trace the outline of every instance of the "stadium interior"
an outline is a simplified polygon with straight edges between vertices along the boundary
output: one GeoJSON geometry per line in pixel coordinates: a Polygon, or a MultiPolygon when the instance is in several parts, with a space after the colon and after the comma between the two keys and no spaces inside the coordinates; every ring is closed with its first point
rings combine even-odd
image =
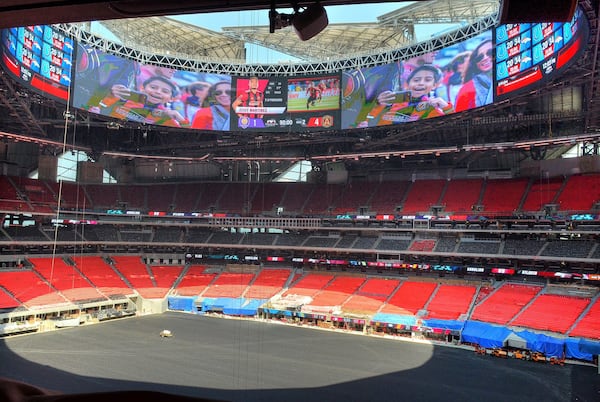
{"type": "MultiPolygon", "coordinates": [[[[36,86],[27,68],[11,68],[6,45],[0,70],[0,213],[0,336],[8,337],[168,311],[269,320],[391,338],[402,337],[468,347],[482,354],[548,362],[597,365],[600,352],[600,89],[599,84],[600,4],[597,0],[561,1],[418,1],[367,24],[330,24],[308,42],[293,34],[293,26],[232,27],[217,33],[165,17],[170,15],[245,10],[304,9],[316,2],[232,1],[36,1],[8,0],[0,5],[0,26],[5,44],[13,27],[49,26],[57,37],[79,49],[73,60],[73,84],[36,86]],[[303,110],[321,103],[302,85],[317,76],[341,78],[324,93],[338,95],[332,126],[298,127],[293,117],[254,130],[241,125],[230,130],[196,129],[123,119],[80,107],[76,69],[81,69],[81,49],[153,66],[229,77],[231,86],[253,76],[297,81],[303,110]],[[346,123],[343,102],[355,101],[355,88],[368,87],[368,71],[428,55],[487,35],[499,42],[500,26],[556,22],[573,25],[573,41],[559,53],[559,34],[551,41],[557,54],[545,57],[533,74],[498,81],[493,101],[437,117],[412,119],[401,124],[361,125],[357,117],[346,123]],[[249,42],[289,53],[298,62],[246,65],[244,45],[249,42]],[[458,28],[417,43],[415,24],[457,22],[458,28]],[[104,39],[91,32],[90,21],[100,20],[121,42],[104,39]],[[76,165],[61,168],[60,159],[71,154],[76,165]],[[75,179],[63,181],[64,170],[70,170],[75,179]]],[[[347,2],[320,0],[323,8],[347,2]]]]}

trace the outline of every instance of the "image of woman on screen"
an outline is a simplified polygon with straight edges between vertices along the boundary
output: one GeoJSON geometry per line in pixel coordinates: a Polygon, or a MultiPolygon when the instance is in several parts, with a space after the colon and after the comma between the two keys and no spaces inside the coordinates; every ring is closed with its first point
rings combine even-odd
{"type": "Polygon", "coordinates": [[[214,84],[210,90],[209,98],[213,103],[211,106],[199,109],[196,113],[192,122],[192,128],[196,129],[211,130],[228,131],[230,127],[231,89],[231,83],[226,81],[221,81],[214,84]]]}
{"type": "Polygon", "coordinates": [[[185,106],[184,111],[184,115],[188,120],[192,120],[196,113],[200,108],[208,106],[206,103],[210,90],[211,84],[207,82],[199,82],[194,82],[186,87],[185,86],[185,91],[187,96],[183,97],[182,100],[185,106]]]}
{"type": "Polygon", "coordinates": [[[188,126],[189,122],[177,111],[166,107],[178,94],[179,90],[176,84],[163,76],[152,76],[142,83],[140,91],[125,91],[116,96],[112,94],[106,97],[100,102],[98,107],[90,108],[90,111],[118,118],[122,120],[134,121],[149,124],[162,125],[174,127],[188,126]]]}
{"type": "Polygon", "coordinates": [[[455,110],[458,112],[486,105],[492,102],[493,90],[492,74],[493,70],[493,45],[491,39],[485,39],[478,45],[470,55],[468,65],[463,78],[463,84],[456,97],[456,103],[455,110]]]}
{"type": "Polygon", "coordinates": [[[456,104],[456,98],[459,91],[463,84],[463,77],[467,68],[471,51],[463,51],[456,55],[452,59],[444,68],[444,74],[441,85],[438,91],[439,94],[453,104],[456,104]]]}

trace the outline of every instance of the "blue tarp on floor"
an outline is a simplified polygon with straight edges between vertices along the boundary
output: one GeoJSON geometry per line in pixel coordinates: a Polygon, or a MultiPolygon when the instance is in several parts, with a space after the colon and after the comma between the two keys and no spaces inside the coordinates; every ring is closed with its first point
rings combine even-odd
{"type": "Polygon", "coordinates": [[[189,297],[173,296],[169,296],[167,302],[168,300],[168,307],[170,310],[190,312],[195,312],[194,303],[197,297],[189,297]]]}
{"type": "Polygon", "coordinates": [[[582,352],[589,353],[593,355],[600,355],[600,342],[583,339],[581,339],[580,342],[580,349],[582,352]]]}
{"type": "Polygon", "coordinates": [[[250,316],[256,315],[259,307],[265,303],[268,299],[256,299],[234,298],[207,298],[202,301],[202,311],[222,311],[223,314],[241,316],[239,315],[250,316]]]}
{"type": "Polygon", "coordinates": [[[376,313],[370,321],[396,325],[404,325],[410,327],[416,324],[416,316],[409,316],[390,314],[380,313],[376,313]]]}
{"type": "Polygon", "coordinates": [[[598,349],[594,353],[586,348],[586,343],[590,342],[582,339],[570,338],[565,340],[565,357],[571,359],[576,359],[588,361],[593,361],[593,354],[600,354],[600,343],[598,343],[598,349]]]}
{"type": "Polygon", "coordinates": [[[462,330],[465,323],[464,321],[452,320],[431,319],[422,320],[423,326],[426,327],[436,329],[442,329],[454,331],[458,331],[462,330]]]}
{"type": "Polygon", "coordinates": [[[292,311],[287,310],[269,309],[265,309],[265,310],[268,314],[275,315],[279,315],[288,316],[290,317],[294,315],[292,311]]]}
{"type": "Polygon", "coordinates": [[[527,340],[527,349],[538,352],[544,353],[548,357],[556,357],[561,358],[564,354],[564,349],[565,339],[551,337],[547,335],[532,332],[525,330],[526,331],[514,332],[520,337],[527,340]]]}
{"type": "Polygon", "coordinates": [[[504,327],[494,325],[475,321],[466,321],[461,335],[462,341],[470,343],[477,344],[485,348],[493,348],[502,347],[506,338],[513,332],[504,327]]]}

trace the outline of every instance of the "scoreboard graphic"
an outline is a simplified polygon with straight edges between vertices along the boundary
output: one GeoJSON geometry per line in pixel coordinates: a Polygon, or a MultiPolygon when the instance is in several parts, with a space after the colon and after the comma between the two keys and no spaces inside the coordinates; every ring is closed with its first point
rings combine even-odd
{"type": "Polygon", "coordinates": [[[74,41],[49,26],[38,25],[8,29],[2,30],[2,63],[5,69],[21,82],[42,93],[63,101],[68,101],[68,89],[71,83],[73,52],[74,41]]]}
{"type": "Polygon", "coordinates": [[[313,76],[289,78],[285,77],[242,77],[234,78],[235,95],[232,103],[231,124],[232,130],[239,130],[246,131],[259,130],[269,132],[294,131],[298,132],[307,131],[315,131],[339,128],[340,114],[340,75],[329,75],[327,76],[313,76]]]}
{"type": "Polygon", "coordinates": [[[568,65],[585,46],[585,39],[588,28],[579,8],[577,9],[572,20],[566,23],[558,23],[554,22],[533,24],[529,23],[500,25],[495,30],[496,53],[495,57],[496,99],[501,100],[516,91],[541,81],[549,74],[568,65]]]}

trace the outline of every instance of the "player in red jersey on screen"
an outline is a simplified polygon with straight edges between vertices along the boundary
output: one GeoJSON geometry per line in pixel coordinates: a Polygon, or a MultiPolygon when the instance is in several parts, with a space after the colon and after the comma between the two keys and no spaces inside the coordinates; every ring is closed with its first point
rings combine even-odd
{"type": "Polygon", "coordinates": [[[258,77],[251,77],[248,81],[248,89],[243,93],[236,98],[232,104],[232,107],[236,114],[240,116],[246,116],[250,118],[262,118],[262,114],[252,113],[239,113],[238,110],[239,107],[251,107],[262,108],[264,105],[264,96],[263,92],[259,88],[259,81],[258,77]]]}
{"type": "Polygon", "coordinates": [[[315,86],[313,82],[310,82],[308,87],[306,91],[307,96],[308,95],[306,107],[308,110],[311,106],[315,106],[316,101],[319,99],[321,91],[320,90],[318,86],[315,86]]]}

